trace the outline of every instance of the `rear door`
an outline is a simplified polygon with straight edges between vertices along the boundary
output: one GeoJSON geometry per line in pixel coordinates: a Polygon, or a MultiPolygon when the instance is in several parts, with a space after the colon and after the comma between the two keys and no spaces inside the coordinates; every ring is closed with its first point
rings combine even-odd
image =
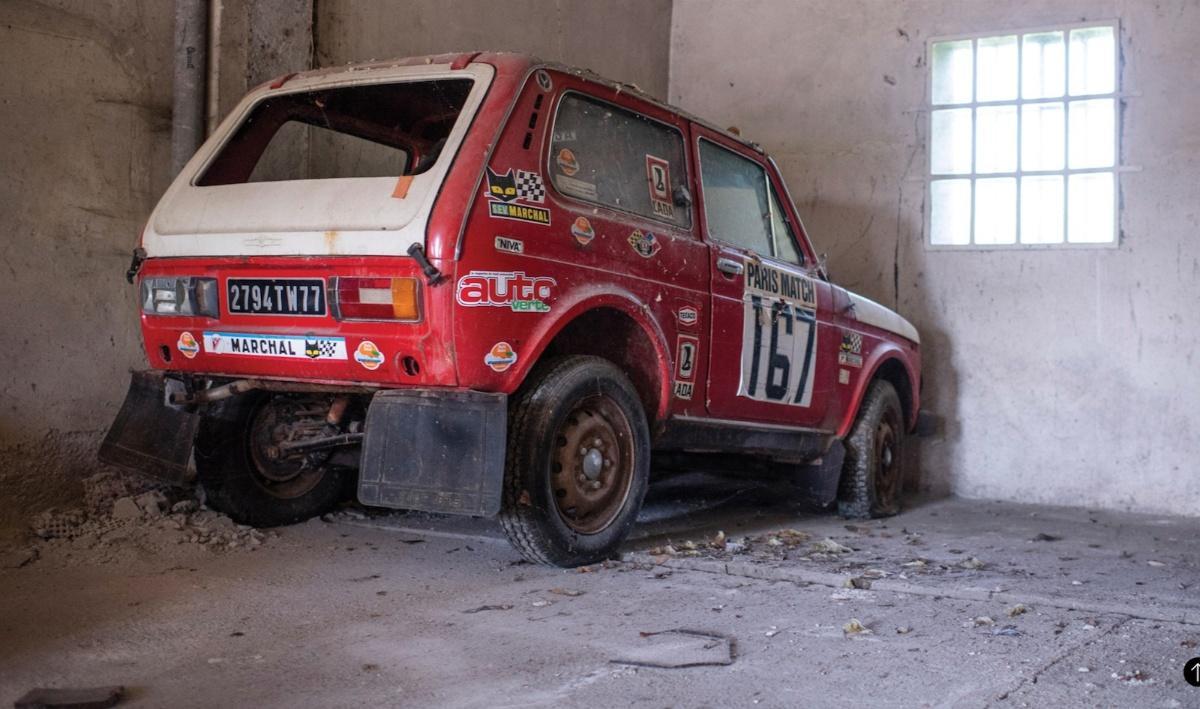
{"type": "Polygon", "coordinates": [[[702,226],[710,244],[712,329],[708,378],[708,411],[712,417],[824,429],[831,398],[834,368],[828,366],[838,345],[828,322],[832,296],[828,284],[817,278],[810,258],[799,245],[779,186],[773,182],[761,154],[713,132],[697,127],[696,153],[701,185],[702,226]]]}

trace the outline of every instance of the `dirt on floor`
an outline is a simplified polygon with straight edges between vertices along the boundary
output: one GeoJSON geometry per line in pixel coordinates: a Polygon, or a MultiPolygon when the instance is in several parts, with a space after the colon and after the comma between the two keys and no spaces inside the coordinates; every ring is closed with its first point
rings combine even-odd
{"type": "Polygon", "coordinates": [[[320,520],[267,532],[239,527],[192,496],[116,480],[91,480],[87,507],[39,519],[38,536],[5,552],[0,593],[0,701],[11,701],[30,688],[125,685],[128,706],[611,706],[1200,706],[1200,689],[1185,684],[1182,667],[1200,643],[1200,521],[959,500],[926,501],[892,519],[852,523],[806,507],[772,488],[713,478],[677,478],[653,485],[641,522],[622,559],[571,571],[529,565],[513,553],[493,522],[347,508],[320,520]]]}

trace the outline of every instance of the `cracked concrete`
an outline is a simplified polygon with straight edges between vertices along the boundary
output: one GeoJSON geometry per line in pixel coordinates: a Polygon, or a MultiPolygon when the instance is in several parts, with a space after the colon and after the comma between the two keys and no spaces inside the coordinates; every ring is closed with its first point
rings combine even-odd
{"type": "Polygon", "coordinates": [[[1200,521],[950,499],[920,503],[897,518],[852,524],[798,503],[780,486],[684,475],[655,483],[625,560],[569,572],[521,563],[491,521],[352,511],[289,528],[254,550],[207,551],[193,545],[136,549],[95,565],[88,554],[46,548],[38,560],[0,577],[0,701],[36,686],[127,684],[131,706],[561,706],[651,704],[686,706],[1196,706],[1200,691],[1182,682],[1183,661],[1200,653],[1198,621],[1152,619],[1175,608],[1195,613],[1200,521]],[[667,670],[612,663],[646,648],[650,633],[675,628],[713,632],[735,640],[734,664],[667,670]],[[807,542],[779,547],[764,541],[788,528],[811,536],[807,542]],[[850,552],[815,552],[810,543],[830,538],[850,552]],[[845,579],[874,576],[871,588],[843,588],[845,579]],[[871,632],[848,635],[843,628],[855,618],[871,632]],[[725,550],[704,545],[724,530],[725,550]],[[963,568],[958,562],[975,557],[983,568],[963,568]],[[1007,615],[1019,600],[1026,612],[1007,615]]]}

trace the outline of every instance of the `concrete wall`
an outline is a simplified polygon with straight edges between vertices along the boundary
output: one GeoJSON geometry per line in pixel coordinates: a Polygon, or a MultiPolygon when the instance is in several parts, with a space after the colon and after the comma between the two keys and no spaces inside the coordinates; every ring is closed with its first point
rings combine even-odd
{"type": "Polygon", "coordinates": [[[835,280],[898,309],[923,333],[927,404],[949,419],[943,437],[920,445],[923,486],[969,496],[1198,514],[1200,442],[1200,307],[1200,138],[1195,117],[1200,108],[1196,69],[1200,64],[1200,4],[1192,0],[1058,0],[1052,3],[1012,0],[858,0],[796,2],[679,0],[674,6],[669,100],[723,125],[736,125],[778,158],[818,250],[828,252],[835,280]],[[928,251],[923,245],[924,182],[927,170],[925,41],[931,36],[1001,31],[1116,17],[1122,23],[1123,163],[1137,169],[1123,173],[1120,249],[965,252],[928,251]]]}
{"type": "Polygon", "coordinates": [[[0,527],[13,522],[19,514],[79,493],[79,477],[93,466],[95,447],[115,412],[128,381],[127,370],[142,361],[135,316],[137,295],[122,277],[143,222],[168,179],[173,11],[170,3],[87,2],[8,0],[0,4],[0,166],[0,233],[5,241],[0,263],[0,527]]]}
{"type": "Polygon", "coordinates": [[[351,62],[464,50],[519,51],[593,70],[610,78],[634,84],[652,95],[666,96],[672,0],[511,0],[499,3],[488,0],[411,0],[401,3],[366,3],[349,0],[319,0],[316,5],[316,57],[318,66],[340,65],[351,62]]]}

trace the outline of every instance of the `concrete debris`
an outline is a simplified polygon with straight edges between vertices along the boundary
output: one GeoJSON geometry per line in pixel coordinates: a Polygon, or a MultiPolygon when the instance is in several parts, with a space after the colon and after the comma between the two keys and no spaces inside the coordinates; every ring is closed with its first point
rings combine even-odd
{"type": "Polygon", "coordinates": [[[843,627],[844,634],[848,637],[855,635],[863,635],[872,634],[872,631],[868,628],[857,618],[851,618],[843,627]]]}
{"type": "Polygon", "coordinates": [[[166,496],[161,492],[156,490],[152,490],[135,497],[134,501],[142,513],[149,517],[160,517],[170,506],[166,496]]]}
{"type": "Polygon", "coordinates": [[[1054,535],[1046,533],[1039,533],[1030,541],[1043,542],[1053,542],[1058,541],[1062,539],[1062,537],[1058,535],[1054,535]]]}
{"type": "Polygon", "coordinates": [[[570,597],[578,597],[583,595],[586,593],[580,590],[557,587],[549,590],[550,593],[570,597]]]}
{"type": "Polygon", "coordinates": [[[995,622],[990,616],[977,616],[963,623],[963,627],[971,628],[971,627],[994,626],[995,622]]]}
{"type": "Polygon", "coordinates": [[[1165,567],[1167,564],[1163,562],[1155,560],[1150,560],[1146,563],[1152,567],[1165,567]]]}
{"type": "Polygon", "coordinates": [[[1022,634],[1014,625],[1006,625],[999,628],[993,628],[990,635],[997,636],[1010,636],[1014,637],[1019,636],[1022,634]]]}
{"type": "Polygon", "coordinates": [[[171,508],[171,512],[177,514],[189,514],[195,512],[199,509],[199,503],[195,500],[189,499],[176,502],[171,508]]]}
{"type": "Polygon", "coordinates": [[[979,570],[985,568],[985,563],[973,556],[959,563],[959,567],[970,570],[979,570]]]}
{"type": "Polygon", "coordinates": [[[104,709],[117,705],[124,693],[124,688],[119,686],[86,688],[71,689],[39,688],[31,690],[14,702],[15,709],[104,709]]]}
{"type": "Polygon", "coordinates": [[[1029,611],[1028,607],[1023,604],[1019,603],[1009,608],[1006,612],[1009,617],[1015,617],[1023,614],[1029,611]]]}
{"type": "Polygon", "coordinates": [[[142,510],[138,505],[135,499],[130,497],[124,497],[114,501],[112,508],[112,518],[116,520],[125,521],[132,521],[141,518],[142,514],[142,510]]]}
{"type": "Polygon", "coordinates": [[[1153,683],[1154,681],[1149,674],[1141,670],[1135,670],[1119,674],[1114,672],[1111,677],[1131,686],[1139,686],[1153,683]]]}
{"type": "Polygon", "coordinates": [[[511,610],[514,606],[511,604],[489,604],[462,611],[465,614],[472,614],[489,611],[504,611],[511,610]]]}
{"type": "Polygon", "coordinates": [[[63,510],[52,508],[36,516],[31,523],[31,528],[37,536],[46,539],[69,539],[76,536],[78,528],[85,523],[87,516],[85,510],[78,508],[63,510]]]}
{"type": "Polygon", "coordinates": [[[854,551],[849,547],[845,546],[830,538],[818,541],[812,544],[810,548],[814,553],[837,554],[846,554],[854,551]]]}
{"type": "Polygon", "coordinates": [[[896,633],[902,635],[910,633],[912,630],[912,628],[907,626],[898,626],[895,630],[896,633]]]}
{"type": "Polygon", "coordinates": [[[851,577],[846,580],[843,585],[846,588],[866,590],[871,589],[871,580],[863,576],[851,577]]]}
{"type": "Polygon", "coordinates": [[[609,661],[616,664],[667,669],[673,669],[704,666],[727,666],[733,664],[736,656],[736,643],[732,638],[713,633],[681,629],[673,629],[656,632],[641,632],[642,644],[609,661]]]}
{"type": "Polygon", "coordinates": [[[910,568],[923,568],[927,566],[927,562],[922,559],[915,559],[915,560],[903,563],[902,566],[910,568]]]}

